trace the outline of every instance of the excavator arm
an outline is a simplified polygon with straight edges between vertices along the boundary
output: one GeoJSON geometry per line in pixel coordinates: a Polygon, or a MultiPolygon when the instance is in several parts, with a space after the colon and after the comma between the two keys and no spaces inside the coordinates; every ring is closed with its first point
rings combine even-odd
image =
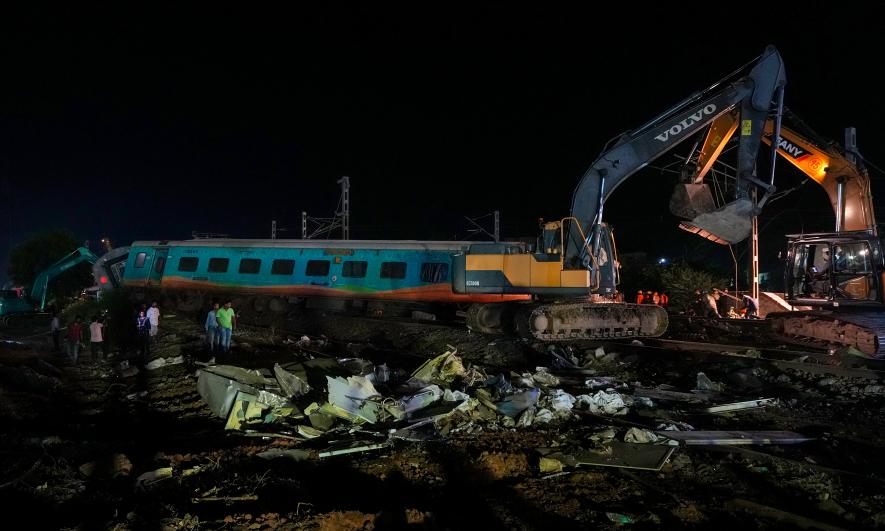
{"type": "Polygon", "coordinates": [[[569,226],[564,267],[572,269],[588,268],[596,251],[591,244],[601,227],[604,203],[610,195],[624,180],[721,117],[734,111],[740,114],[740,145],[738,157],[738,184],[734,201],[716,212],[703,214],[707,218],[694,221],[704,229],[729,242],[737,242],[747,237],[751,229],[749,220],[755,207],[749,199],[749,190],[752,184],[770,187],[754,177],[755,163],[765,124],[769,116],[772,100],[777,96],[780,100],[786,80],[783,62],[775,47],[769,46],[746,76],[735,79],[725,79],[658,116],[637,130],[622,136],[613,147],[605,150],[583,175],[573,195],[571,217],[577,220],[581,227],[569,226]]]}
{"type": "Polygon", "coordinates": [[[41,312],[45,307],[48,284],[54,278],[71,268],[83,262],[88,262],[93,265],[99,258],[85,247],[80,247],[71,253],[40,272],[35,280],[30,293],[30,298],[37,304],[41,312]]]}
{"type": "MultiPolygon", "coordinates": [[[[814,141],[787,126],[782,126],[780,132],[780,140],[776,152],[812,180],[820,185],[827,194],[836,215],[836,232],[849,231],[869,231],[875,235],[877,231],[869,177],[866,171],[851,161],[831,142],[814,141]]],[[[712,123],[701,148],[697,163],[697,170],[690,183],[699,186],[737,127],[738,118],[735,112],[722,114],[712,123]]],[[[770,119],[765,125],[762,141],[771,146],[774,141],[775,125],[770,119]]]]}

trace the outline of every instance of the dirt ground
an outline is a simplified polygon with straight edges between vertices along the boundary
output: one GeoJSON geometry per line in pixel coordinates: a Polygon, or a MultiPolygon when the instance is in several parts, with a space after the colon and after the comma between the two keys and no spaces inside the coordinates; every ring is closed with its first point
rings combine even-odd
{"type": "Polygon", "coordinates": [[[722,386],[714,404],[773,397],[770,406],[712,415],[692,401],[657,399],[622,416],[607,417],[581,412],[526,427],[509,426],[500,415],[462,425],[449,422],[447,432],[427,430],[422,440],[393,439],[381,449],[330,457],[317,456],[337,438],[373,442],[388,440],[376,430],[354,429],[310,440],[225,430],[225,419],[214,416],[197,391],[197,373],[210,356],[203,347],[198,322],[166,315],[151,358],[184,361],[151,370],[122,368],[120,362],[132,353],[112,351],[112,359],[93,362],[87,353],[76,366],[68,363],[41,336],[0,343],[0,496],[28,529],[469,529],[708,528],[779,529],[784,528],[855,529],[885,527],[885,421],[885,386],[878,374],[833,376],[810,370],[779,368],[755,357],[723,357],[607,345],[600,353],[592,343],[550,346],[513,338],[482,336],[457,327],[316,315],[285,324],[285,330],[246,326],[235,335],[232,353],[214,358],[216,363],[257,369],[315,357],[362,358],[407,375],[428,359],[456,346],[464,364],[509,377],[554,364],[551,350],[582,360],[583,372],[558,371],[559,388],[575,396],[589,393],[585,379],[610,376],[613,388],[628,396],[639,388],[691,394],[701,373],[722,386]],[[567,452],[593,446],[606,432],[620,442],[630,428],[653,429],[668,424],[703,430],[788,430],[812,439],[804,443],[736,446],[678,446],[659,471],[585,465],[545,468],[539,448],[567,452]],[[269,450],[305,449],[304,459],[266,459],[258,455],[269,450]],[[313,341],[299,343],[301,333],[313,341]]]}

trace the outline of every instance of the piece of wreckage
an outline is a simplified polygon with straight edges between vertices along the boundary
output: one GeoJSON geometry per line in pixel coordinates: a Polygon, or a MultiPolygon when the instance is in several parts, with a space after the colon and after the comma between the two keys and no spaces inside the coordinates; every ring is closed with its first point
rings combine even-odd
{"type": "MultiPolygon", "coordinates": [[[[794,444],[811,439],[789,432],[695,432],[692,426],[682,423],[661,424],[648,429],[632,427],[618,437],[613,419],[627,415],[632,408],[656,408],[648,397],[618,392],[629,387],[604,377],[587,378],[582,385],[589,393],[573,395],[558,387],[561,379],[542,366],[533,372],[489,375],[481,367],[465,366],[454,347],[424,363],[410,374],[358,358],[318,358],[255,370],[223,365],[208,366],[199,371],[198,391],[215,415],[226,420],[225,429],[244,436],[287,439],[296,442],[300,448],[272,448],[257,455],[266,459],[282,457],[296,460],[331,457],[388,448],[395,441],[425,442],[442,441],[453,435],[477,435],[484,431],[527,428],[580,418],[603,426],[590,439],[592,447],[537,448],[540,472],[561,472],[564,467],[601,466],[659,471],[678,446],[704,444],[794,444]]],[[[773,405],[769,398],[723,406],[724,411],[773,405]]],[[[557,373],[569,374],[569,369],[558,369],[557,373]]]]}

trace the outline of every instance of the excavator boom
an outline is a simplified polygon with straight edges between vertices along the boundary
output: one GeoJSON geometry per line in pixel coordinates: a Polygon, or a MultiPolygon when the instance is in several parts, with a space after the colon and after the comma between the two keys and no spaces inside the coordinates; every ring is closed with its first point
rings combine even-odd
{"type": "MultiPolygon", "coordinates": [[[[611,148],[604,151],[584,174],[573,195],[571,216],[578,220],[588,237],[602,220],[603,206],[608,197],[620,184],[639,170],[712,123],[719,117],[733,111],[739,112],[741,126],[736,200],[734,204],[715,213],[705,213],[706,218],[696,221],[705,229],[732,243],[745,239],[750,233],[750,222],[741,220],[742,214],[753,209],[748,199],[751,183],[756,182],[753,174],[764,125],[770,113],[772,100],[781,93],[786,80],[782,58],[774,47],[769,46],[749,73],[736,80],[724,80],[684,103],[657,117],[637,131],[625,135],[611,148]],[[717,222],[717,216],[727,217],[726,223],[717,222]]],[[[568,247],[565,252],[567,267],[586,267],[587,242],[579,236],[574,229],[567,236],[568,247]]]]}
{"type": "Polygon", "coordinates": [[[658,306],[614,303],[618,280],[617,253],[611,229],[602,219],[605,201],[623,181],[698,132],[724,114],[735,111],[740,114],[740,132],[739,177],[741,181],[735,201],[716,212],[703,213],[708,218],[692,221],[723,238],[736,241],[746,238],[750,232],[749,215],[755,207],[749,199],[749,188],[760,183],[753,175],[756,157],[773,100],[781,101],[786,80],[782,58],[770,45],[744,76],[746,68],[689,97],[632,132],[622,135],[614,145],[605,149],[584,174],[574,192],[570,216],[558,221],[545,223],[535,249],[528,251],[503,247],[495,250],[488,246],[469,250],[455,259],[453,289],[458,293],[531,295],[536,302],[517,306],[498,304],[477,305],[468,310],[468,324],[479,331],[491,331],[511,323],[519,330],[540,340],[582,339],[659,336],[667,330],[667,312],[658,306]]]}
{"type": "Polygon", "coordinates": [[[37,305],[39,311],[43,311],[45,307],[47,291],[49,281],[73,267],[83,262],[88,262],[93,265],[99,258],[85,247],[81,247],[59,260],[41,272],[37,277],[30,292],[30,297],[37,305]]]}

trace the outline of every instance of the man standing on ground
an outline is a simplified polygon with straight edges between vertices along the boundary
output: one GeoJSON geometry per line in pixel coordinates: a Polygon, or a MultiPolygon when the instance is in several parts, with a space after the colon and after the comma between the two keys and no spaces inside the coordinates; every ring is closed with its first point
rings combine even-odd
{"type": "Polygon", "coordinates": [[[154,340],[158,332],[158,329],[160,313],[158,306],[158,302],[154,301],[149,309],[147,310],[146,315],[150,321],[150,336],[151,340],[154,340]]]}
{"type": "Polygon", "coordinates": [[[68,340],[67,345],[68,355],[72,363],[76,364],[78,360],[79,349],[82,338],[82,327],[80,323],[79,317],[75,317],[72,323],[68,324],[68,340]]]}
{"type": "Polygon", "coordinates": [[[61,351],[60,346],[60,320],[57,312],[53,312],[53,315],[50,327],[55,351],[57,353],[61,351]]]}
{"type": "Polygon", "coordinates": [[[224,303],[224,307],[216,311],[216,317],[220,327],[221,337],[220,335],[221,342],[220,347],[225,353],[229,352],[232,332],[236,325],[236,317],[230,301],[224,303]]]}
{"type": "Polygon", "coordinates": [[[210,352],[214,352],[215,348],[219,343],[219,323],[217,319],[216,314],[219,309],[219,305],[217,302],[213,302],[212,307],[208,313],[204,327],[206,332],[206,341],[209,347],[210,352]]]}
{"type": "Polygon", "coordinates": [[[718,289],[712,289],[714,290],[706,295],[706,303],[707,303],[704,315],[704,317],[712,317],[721,318],[717,308],[717,303],[720,297],[720,293],[718,289]]]}
{"type": "Polygon", "coordinates": [[[150,336],[151,324],[149,319],[146,315],[144,311],[140,311],[138,316],[136,319],[136,325],[139,348],[139,354],[141,358],[141,364],[146,363],[148,355],[150,354],[150,336]]]}
{"type": "Polygon", "coordinates": [[[90,332],[90,339],[91,355],[93,363],[99,359],[100,359],[99,352],[104,352],[104,348],[103,325],[97,316],[93,317],[89,328],[90,332]]]}

